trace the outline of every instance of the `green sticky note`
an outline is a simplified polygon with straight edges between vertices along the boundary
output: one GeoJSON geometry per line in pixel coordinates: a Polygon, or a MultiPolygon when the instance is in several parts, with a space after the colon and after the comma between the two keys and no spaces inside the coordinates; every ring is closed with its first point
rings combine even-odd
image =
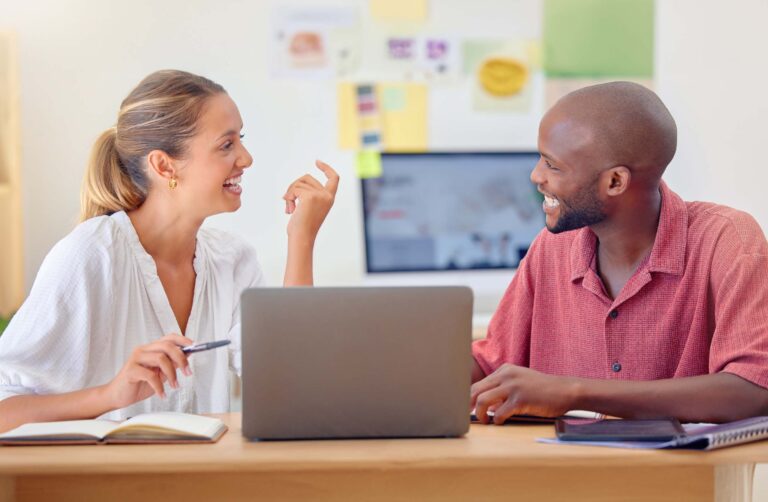
{"type": "Polygon", "coordinates": [[[620,76],[649,78],[653,76],[654,18],[654,0],[544,0],[543,46],[544,68],[548,77],[571,77],[575,78],[620,76]]]}
{"type": "Polygon", "coordinates": [[[382,172],[381,155],[379,151],[371,150],[358,151],[356,166],[356,173],[359,179],[377,178],[382,176],[382,172]]]}
{"type": "Polygon", "coordinates": [[[387,86],[382,88],[383,98],[383,108],[388,111],[399,111],[404,109],[406,105],[406,92],[403,87],[387,86]]]}

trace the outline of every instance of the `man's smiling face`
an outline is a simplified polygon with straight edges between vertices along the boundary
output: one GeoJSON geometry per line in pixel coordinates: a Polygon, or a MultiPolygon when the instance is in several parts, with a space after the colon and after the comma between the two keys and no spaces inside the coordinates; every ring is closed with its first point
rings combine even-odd
{"type": "Polygon", "coordinates": [[[593,133],[585,127],[566,117],[556,106],[542,120],[539,131],[539,149],[541,156],[531,175],[531,180],[544,196],[543,209],[546,215],[546,226],[550,232],[559,233],[601,223],[606,217],[604,205],[599,193],[600,170],[595,167],[593,133]]]}

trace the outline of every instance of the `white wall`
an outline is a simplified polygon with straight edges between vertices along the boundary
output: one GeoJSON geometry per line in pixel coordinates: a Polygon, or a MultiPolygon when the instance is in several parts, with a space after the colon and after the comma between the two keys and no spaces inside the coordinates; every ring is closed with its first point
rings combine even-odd
{"type": "MultiPolygon", "coordinates": [[[[764,54],[768,44],[768,32],[764,29],[768,16],[768,3],[764,0],[740,0],[728,3],[711,0],[657,0],[656,73],[657,90],[677,120],[679,134],[678,153],[665,176],[672,187],[687,199],[712,200],[748,211],[756,218],[765,232],[768,227],[768,198],[764,195],[768,182],[768,169],[761,150],[768,139],[768,57],[764,54]]],[[[757,465],[754,478],[753,497],[754,502],[768,500],[768,464],[757,465]]]]}
{"type": "MultiPolygon", "coordinates": [[[[80,182],[90,147],[97,134],[114,123],[120,101],[143,76],[159,68],[179,68],[206,75],[223,84],[239,106],[245,122],[246,143],[256,160],[244,179],[243,207],[238,213],[214,217],[212,224],[245,235],[258,249],[270,283],[280,284],[284,265],[286,220],[280,198],[291,179],[313,169],[313,159],[322,158],[338,168],[343,179],[335,207],[318,240],[316,274],[319,284],[359,283],[363,273],[362,233],[359,206],[359,182],[354,178],[351,152],[337,150],[335,82],[275,80],[269,74],[268,35],[271,6],[287,2],[205,1],[164,1],[107,2],[39,0],[28,2],[0,0],[0,28],[19,32],[22,90],[23,183],[25,244],[25,276],[28,289],[47,250],[76,224],[80,182]]],[[[533,16],[538,16],[538,0],[507,1],[477,0],[472,4],[487,16],[467,19],[463,0],[442,0],[425,29],[439,30],[460,24],[464,33],[483,35],[514,33],[538,36],[539,22],[523,23],[514,14],[521,5],[533,16]]],[[[470,147],[533,147],[536,120],[493,119],[492,136],[477,135],[473,143],[459,127],[450,127],[451,103],[459,101],[448,91],[433,93],[434,109],[445,110],[447,121],[439,113],[430,138],[435,146],[455,147],[463,142],[470,147]]],[[[367,10],[367,0],[349,0],[324,3],[303,0],[289,5],[357,5],[363,15],[367,10]]],[[[360,16],[368,31],[372,29],[367,14],[360,16]]]]}
{"type": "MultiPolygon", "coordinates": [[[[362,278],[363,258],[358,185],[352,173],[352,154],[336,149],[335,84],[331,81],[276,81],[270,77],[267,38],[271,5],[287,2],[189,0],[101,2],[82,0],[0,0],[0,28],[19,32],[22,94],[23,181],[26,283],[28,288],[47,250],[76,224],[80,181],[92,140],[104,129],[113,124],[120,101],[143,76],[156,69],[174,67],[204,74],[222,83],[238,103],[245,121],[246,142],[256,160],[244,180],[243,208],[237,214],[216,216],[212,224],[243,233],[258,247],[271,284],[280,284],[285,252],[285,222],[280,197],[290,180],[312,169],[312,161],[319,157],[335,165],[344,177],[337,201],[317,244],[317,279],[322,284],[356,283],[362,278]]],[[[685,198],[719,201],[751,212],[766,229],[768,225],[768,204],[762,193],[768,177],[759,152],[767,133],[761,118],[768,112],[768,65],[763,52],[768,43],[764,22],[768,17],[766,0],[741,0],[731,3],[690,0],[657,0],[656,82],[658,91],[676,117],[680,131],[679,152],[666,177],[685,198]]],[[[463,31],[478,35],[535,34],[536,30],[512,15],[522,5],[538,5],[538,0],[432,0],[433,17],[426,26],[435,32],[460,23],[463,31]]],[[[513,148],[535,146],[535,123],[521,124],[500,119],[484,146],[513,148]]],[[[451,99],[437,91],[431,100],[447,113],[431,131],[431,141],[440,148],[464,137],[460,125],[448,126],[451,99]]],[[[303,1],[298,3],[317,5],[357,5],[365,12],[366,0],[303,1]]]]}
{"type": "Polygon", "coordinates": [[[166,1],[104,2],[47,0],[20,2],[3,0],[0,24],[19,31],[22,90],[23,166],[26,267],[28,288],[47,250],[76,224],[79,187],[89,148],[98,133],[114,123],[120,102],[143,76],[160,68],[179,68],[206,75],[224,84],[240,107],[246,126],[247,143],[256,161],[244,180],[243,210],[237,215],[225,217],[224,226],[240,228],[261,251],[271,282],[279,282],[285,243],[284,219],[280,197],[290,180],[310,169],[315,156],[337,165],[345,178],[345,189],[340,194],[333,218],[321,236],[319,247],[329,252],[330,243],[343,242],[343,253],[330,254],[335,258],[322,260],[321,275],[349,274],[360,268],[359,234],[347,235],[345,228],[357,228],[354,185],[350,181],[349,155],[335,150],[333,87],[287,82],[276,83],[267,78],[266,32],[268,25],[267,6],[261,2],[166,1]]]}
{"type": "Polygon", "coordinates": [[[765,188],[768,183],[768,170],[761,151],[768,138],[768,58],[765,53],[768,43],[768,33],[764,26],[768,18],[768,3],[764,0],[740,0],[733,2],[690,0],[657,0],[656,73],[657,90],[677,119],[679,134],[678,153],[666,176],[671,186],[687,199],[712,200],[750,212],[760,223],[765,231],[768,227],[768,199],[765,195],[765,188]]]}
{"type": "MultiPolygon", "coordinates": [[[[259,250],[271,284],[279,284],[285,255],[285,221],[279,195],[292,178],[312,169],[312,160],[318,157],[333,163],[344,177],[337,204],[319,238],[317,249],[317,278],[323,284],[356,283],[362,278],[363,264],[358,182],[353,178],[351,153],[336,149],[335,89],[332,81],[276,81],[270,78],[267,39],[271,6],[277,3],[229,0],[102,2],[82,0],[0,0],[0,28],[19,32],[22,94],[23,181],[26,285],[28,289],[47,250],[76,224],[80,181],[90,145],[99,132],[113,124],[120,101],[145,74],[160,68],[179,68],[207,75],[224,84],[242,109],[248,143],[256,161],[244,181],[243,209],[238,213],[214,218],[213,224],[246,234],[259,250]]],[[[719,201],[751,212],[765,228],[768,224],[768,208],[762,192],[768,177],[758,153],[766,135],[762,119],[768,110],[768,59],[764,55],[768,34],[763,28],[768,15],[768,4],[763,0],[742,0],[732,3],[690,0],[657,0],[656,86],[675,116],[680,128],[679,154],[666,175],[671,186],[687,198],[719,201]]],[[[441,32],[460,25],[463,32],[476,35],[535,34],[537,29],[519,21],[514,14],[522,5],[535,12],[539,0],[433,0],[429,29],[441,32]]],[[[535,125],[501,119],[491,132],[471,139],[478,146],[504,148],[535,146],[535,125]]],[[[432,128],[431,140],[436,147],[451,145],[476,128],[446,113],[432,128]]],[[[335,0],[326,2],[305,0],[288,4],[358,5],[369,30],[365,0],[335,0]]],[[[449,93],[438,91],[431,96],[434,109],[451,110],[444,103],[457,100],[449,93]]]]}

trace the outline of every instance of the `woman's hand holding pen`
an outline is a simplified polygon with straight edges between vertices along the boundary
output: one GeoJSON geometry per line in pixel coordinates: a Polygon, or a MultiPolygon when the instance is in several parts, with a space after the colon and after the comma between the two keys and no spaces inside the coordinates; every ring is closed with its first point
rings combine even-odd
{"type": "Polygon", "coordinates": [[[186,354],[180,349],[184,346],[192,345],[192,341],[183,336],[173,334],[165,336],[154,342],[137,347],[133,352],[120,371],[107,386],[107,394],[113,409],[122,408],[143,400],[155,394],[165,398],[164,382],[168,382],[172,388],[178,388],[177,369],[187,376],[191,375],[186,354]]]}

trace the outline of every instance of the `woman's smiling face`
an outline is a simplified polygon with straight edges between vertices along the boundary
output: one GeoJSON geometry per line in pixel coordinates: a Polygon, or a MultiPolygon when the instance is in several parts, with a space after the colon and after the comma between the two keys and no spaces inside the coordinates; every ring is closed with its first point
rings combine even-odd
{"type": "Polygon", "coordinates": [[[252,163],[253,159],[243,144],[241,132],[243,124],[237,107],[227,93],[219,93],[208,99],[197,122],[197,131],[189,142],[185,157],[178,160],[178,168],[176,174],[178,181],[178,194],[183,200],[183,205],[201,219],[218,213],[236,211],[240,206],[242,189],[240,185],[241,176],[252,163]]]}

